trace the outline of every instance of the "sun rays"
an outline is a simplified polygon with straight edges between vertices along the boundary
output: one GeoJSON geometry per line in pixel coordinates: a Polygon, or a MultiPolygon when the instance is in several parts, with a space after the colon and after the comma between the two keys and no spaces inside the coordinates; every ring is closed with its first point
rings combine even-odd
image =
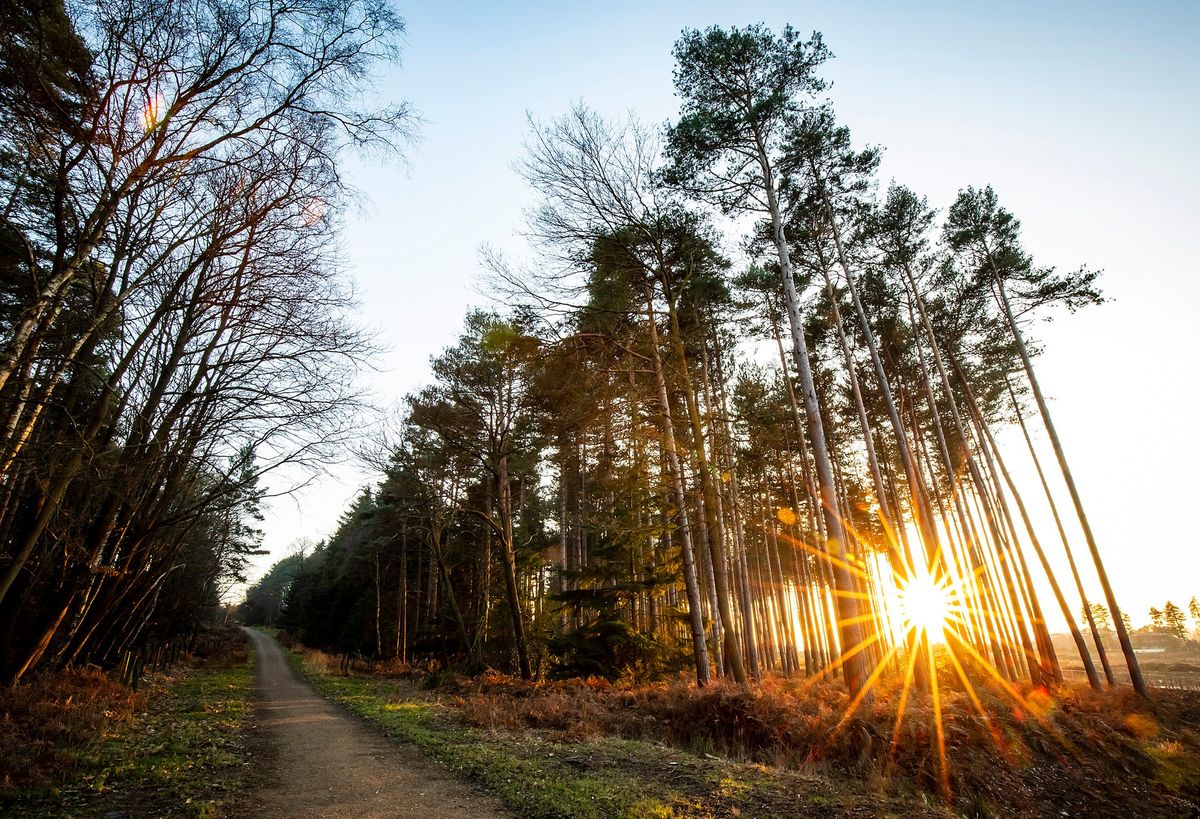
{"type": "MultiPolygon", "coordinates": [[[[836,730],[843,731],[857,714],[870,714],[876,697],[895,701],[891,740],[893,755],[903,743],[905,721],[921,721],[915,736],[926,736],[937,761],[940,790],[951,793],[952,761],[947,757],[945,716],[948,697],[972,713],[1003,757],[1011,752],[996,720],[998,708],[1038,723],[1070,754],[1072,744],[1056,730],[1042,701],[1047,699],[1042,685],[1055,681],[1044,659],[1045,642],[1021,636],[1045,625],[1035,621],[1030,597],[1006,581],[1003,568],[1015,558],[991,544],[956,538],[945,521],[938,522],[945,538],[926,560],[922,556],[918,532],[899,532],[882,520],[883,543],[845,521],[842,527],[848,538],[845,560],[831,554],[817,538],[800,537],[799,515],[785,506],[763,525],[778,528],[777,537],[794,549],[798,559],[840,568],[851,574],[855,589],[841,591],[818,582],[808,587],[790,587],[795,611],[801,611],[800,598],[808,594],[810,608],[821,611],[823,601],[851,600],[856,614],[838,617],[832,632],[808,631],[810,638],[833,643],[823,648],[830,660],[813,671],[805,683],[807,687],[839,673],[852,658],[865,657],[869,671],[858,690],[853,691],[836,730]],[[855,626],[860,635],[856,644],[842,644],[847,626],[855,626]],[[1033,686],[1034,695],[1022,693],[1022,678],[1033,686]],[[916,556],[901,547],[916,544],[916,556]]],[[[811,577],[821,578],[821,570],[813,569],[811,577]]],[[[798,620],[796,634],[806,633],[798,620]]]]}

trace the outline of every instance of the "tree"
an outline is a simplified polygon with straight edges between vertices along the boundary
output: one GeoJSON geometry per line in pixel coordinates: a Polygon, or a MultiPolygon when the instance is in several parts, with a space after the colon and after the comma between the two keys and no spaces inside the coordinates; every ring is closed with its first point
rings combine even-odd
{"type": "Polygon", "coordinates": [[[1082,622],[1087,623],[1089,619],[1089,614],[1088,609],[1090,608],[1091,618],[1099,629],[1106,632],[1111,631],[1111,620],[1107,610],[1102,604],[1096,603],[1092,603],[1089,607],[1085,607],[1082,611],[1082,622]]]}
{"type": "Polygon", "coordinates": [[[1181,639],[1185,639],[1187,635],[1186,616],[1183,610],[1172,602],[1167,600],[1161,613],[1162,624],[1168,632],[1181,639]]]}
{"type": "Polygon", "coordinates": [[[1152,626],[1157,629],[1163,629],[1165,626],[1164,612],[1156,607],[1151,607],[1149,610],[1149,614],[1152,626]]]}
{"type": "Polygon", "coordinates": [[[1074,506],[1101,583],[1134,688],[1142,696],[1149,695],[1135,654],[1079,493],[1035,373],[1009,292],[1009,288],[1017,288],[1016,296],[1034,304],[1052,298],[1064,301],[1069,308],[1099,301],[1100,297],[1092,286],[1097,274],[1085,269],[1066,277],[1054,277],[1052,269],[1036,268],[1019,243],[1019,223],[1014,216],[999,206],[995,192],[989,187],[981,191],[970,188],[964,189],[950,209],[945,229],[945,239],[952,249],[963,251],[980,280],[994,286],[994,294],[1019,353],[1028,383],[1036,402],[1074,506]]]}
{"type": "Polygon", "coordinates": [[[112,662],[119,653],[187,627],[243,569],[256,541],[257,475],[289,462],[310,463],[344,436],[358,403],[350,374],[371,346],[349,319],[353,303],[337,272],[335,215],[344,202],[338,156],[352,143],[394,144],[409,124],[405,107],[357,112],[351,103],[378,61],[392,57],[403,24],[386,6],[358,0],[282,5],[256,0],[234,10],[217,2],[118,3],[34,4],[31,15],[5,11],[4,66],[0,76],[0,195],[5,204],[1,233],[0,478],[9,491],[0,507],[0,532],[8,546],[0,562],[0,668],[13,682],[44,660],[112,662]]]}
{"type": "Polygon", "coordinates": [[[531,679],[533,672],[527,638],[526,616],[518,585],[512,465],[528,435],[533,434],[533,396],[531,390],[541,342],[516,322],[478,312],[468,315],[466,330],[458,343],[433,361],[433,369],[442,384],[426,393],[413,403],[413,423],[430,430],[480,464],[487,474],[487,485],[483,503],[468,504],[468,509],[482,520],[500,542],[505,593],[519,669],[523,679],[531,679]]]}
{"type": "MultiPolygon", "coordinates": [[[[326,647],[413,659],[477,671],[491,664],[538,676],[650,677],[675,672],[689,652],[701,685],[713,670],[740,681],[771,672],[845,673],[852,714],[882,675],[899,672],[939,709],[933,649],[923,634],[940,628],[956,661],[942,667],[968,695],[978,682],[1057,682],[1060,674],[1032,570],[1041,565],[1064,617],[1075,619],[999,441],[1001,426],[1020,424],[1068,557],[1084,613],[1111,684],[1100,629],[1129,627],[1112,609],[1090,603],[1024,417],[1035,347],[1020,336],[1050,306],[1095,303],[1094,274],[1059,276],[1026,263],[1014,236],[953,210],[936,245],[937,212],[906,187],[892,186],[882,202],[875,199],[876,149],[858,150],[817,97],[824,86],[816,72],[827,54],[820,40],[753,27],[685,32],[675,49],[682,116],[668,131],[665,169],[652,133],[634,123],[612,124],[580,105],[559,120],[532,124],[521,171],[538,197],[526,230],[538,253],[536,264],[516,268],[494,253],[485,259],[512,312],[472,311],[460,341],[434,360],[434,381],[413,396],[380,483],[358,500],[324,551],[294,581],[287,609],[326,647]],[[908,594],[928,579],[955,614],[944,623],[917,623],[908,594]],[[754,263],[731,283],[724,251],[740,241],[754,263]]],[[[1081,631],[1069,623],[1091,685],[1102,685],[1081,631]]]]}
{"type": "Polygon", "coordinates": [[[244,601],[239,608],[238,616],[245,624],[275,627],[279,622],[283,607],[295,578],[303,569],[312,547],[311,542],[303,538],[292,545],[292,552],[272,565],[263,577],[247,588],[244,601]]]}
{"type": "MultiPolygon", "coordinates": [[[[544,198],[532,217],[530,228],[543,246],[571,262],[595,267],[590,286],[602,287],[609,300],[588,307],[644,314],[648,340],[648,356],[654,379],[656,411],[672,486],[698,682],[704,684],[710,679],[702,610],[682,461],[671,406],[655,311],[661,297],[673,325],[670,337],[679,374],[686,382],[689,366],[678,337],[678,291],[693,274],[704,274],[703,265],[712,263],[715,254],[703,235],[703,229],[655,181],[656,147],[646,132],[633,123],[624,128],[613,128],[582,107],[547,128],[537,130],[522,169],[527,180],[544,198]]],[[[712,475],[704,460],[703,445],[691,449],[700,461],[697,471],[704,492],[705,529],[702,542],[709,546],[708,564],[714,567],[714,592],[726,657],[738,682],[745,682],[737,631],[731,615],[722,527],[718,524],[712,475]]],[[[699,418],[691,385],[685,382],[682,389],[693,439],[700,442],[699,418]]]]}
{"type": "Polygon", "coordinates": [[[798,372],[823,510],[826,544],[833,557],[844,674],[847,686],[855,696],[864,690],[868,674],[861,653],[867,645],[859,625],[863,618],[846,561],[846,537],[838,511],[838,496],[807,345],[801,325],[800,310],[779,197],[780,171],[778,165],[783,142],[808,97],[824,89],[824,83],[816,74],[816,68],[830,56],[818,33],[805,41],[789,26],[777,37],[762,25],[745,28],[686,30],[674,48],[676,92],[681,101],[681,117],[668,131],[668,155],[673,163],[667,177],[690,194],[718,206],[726,213],[752,213],[769,220],[785,292],[795,367],[798,372]]]}

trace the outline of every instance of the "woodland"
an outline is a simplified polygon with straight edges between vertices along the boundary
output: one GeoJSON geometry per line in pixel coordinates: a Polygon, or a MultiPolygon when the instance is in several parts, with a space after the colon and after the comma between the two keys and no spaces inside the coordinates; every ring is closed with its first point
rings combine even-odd
{"type": "MultiPolygon", "coordinates": [[[[510,680],[534,693],[553,681],[766,692],[781,679],[838,687],[841,725],[886,698],[899,730],[906,703],[933,716],[943,791],[949,789],[940,700],[968,702],[986,723],[997,698],[1029,710],[1032,692],[1122,689],[1140,703],[1156,697],[1103,555],[1038,377],[1039,327],[1104,302],[1098,270],[1040,265],[994,188],[967,179],[953,201],[930,203],[913,181],[880,179],[881,148],[859,140],[836,115],[823,71],[833,56],[820,34],[755,25],[684,30],[672,48],[678,115],[662,126],[608,118],[580,102],[558,117],[531,120],[517,170],[536,199],[522,227],[530,259],[484,254],[491,304],[467,313],[458,340],[432,358],[430,383],[408,395],[401,415],[364,447],[357,371],[370,364],[375,342],[358,324],[337,241],[351,193],[341,165],[348,150],[400,153],[418,123],[406,104],[362,105],[373,70],[395,59],[404,25],[390,5],[375,0],[30,2],[0,10],[0,671],[8,687],[58,669],[161,661],[195,640],[201,624],[230,616],[221,606],[261,551],[265,477],[285,467],[317,469],[351,447],[380,451],[378,474],[320,543],[301,544],[248,587],[236,616],[372,670],[510,680]],[[1018,484],[1009,461],[1033,462],[1037,480],[1018,484]]],[[[1184,609],[1153,610],[1157,630],[1189,645],[1184,609]]]]}
{"type": "Polygon", "coordinates": [[[581,104],[559,119],[532,123],[519,171],[539,198],[525,228],[538,261],[517,266],[494,254],[486,260],[494,285],[516,307],[471,312],[458,342],[432,359],[433,383],[410,396],[379,485],[364,491],[327,541],[282,560],[247,594],[246,617],[286,628],[310,646],[405,662],[434,661],[475,672],[491,667],[531,677],[661,678],[687,670],[701,686],[718,675],[745,685],[772,673],[840,676],[849,691],[866,699],[879,675],[897,672],[928,688],[938,643],[947,647],[964,685],[981,668],[1005,682],[1062,683],[1064,659],[1096,689],[1120,679],[1146,690],[1124,621],[1035,374],[1037,322],[1102,302],[1095,271],[1040,267],[1021,243],[1020,224],[989,187],[967,187],[941,212],[908,186],[878,184],[879,148],[856,144],[825,98],[821,67],[831,56],[821,37],[755,27],[685,32],[674,48],[680,117],[661,133],[633,121],[611,122],[581,104]],[[1041,482],[1018,488],[994,439],[997,428],[1020,425],[1041,482]],[[1058,530],[1036,531],[1024,503],[1034,493],[1053,508],[1058,530]],[[1054,606],[1070,626],[1071,647],[1055,646],[1044,608],[1054,606]],[[1047,550],[1066,551],[1072,575],[1059,579],[1050,569],[1047,550]],[[1094,623],[1093,602],[1103,605],[1115,643],[1094,623]],[[1033,575],[1048,579],[1053,598],[1040,600],[1033,575]],[[1104,590],[1098,602],[1086,598],[1084,577],[1104,590]],[[1051,446],[1036,447],[1030,428],[1048,436],[1051,446]],[[739,268],[724,247],[752,261],[739,268]]]}
{"type": "Polygon", "coordinates": [[[394,54],[401,21],[386,5],[252,2],[237,13],[221,2],[72,4],[70,15],[58,0],[5,4],[0,69],[0,338],[0,483],[0,672],[8,685],[43,667],[118,663],[131,652],[194,632],[259,547],[260,476],[286,463],[317,463],[342,442],[358,405],[352,375],[371,346],[352,320],[353,302],[335,263],[333,211],[344,192],[336,157],[345,144],[392,143],[409,122],[406,109],[355,111],[352,96],[369,66],[394,54]]]}

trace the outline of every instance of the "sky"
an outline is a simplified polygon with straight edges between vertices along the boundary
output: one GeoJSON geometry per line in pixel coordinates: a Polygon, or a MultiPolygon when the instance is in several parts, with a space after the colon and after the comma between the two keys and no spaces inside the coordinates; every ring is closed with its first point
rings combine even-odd
{"type": "MultiPolygon", "coordinates": [[[[1022,219],[1024,243],[1039,264],[1099,268],[1107,303],[1035,328],[1044,350],[1035,365],[1119,598],[1137,625],[1168,598],[1182,606],[1200,591],[1200,538],[1190,514],[1200,495],[1200,444],[1188,426],[1197,403],[1194,308],[1200,301],[1195,222],[1200,215],[1200,3],[792,3],[533,3],[431,2],[397,6],[408,27],[401,63],[380,74],[375,84],[380,99],[407,100],[421,117],[419,142],[404,148],[404,162],[348,156],[347,170],[362,199],[346,219],[344,256],[362,300],[362,320],[388,349],[364,379],[382,405],[393,405],[429,380],[429,359],[456,339],[468,307],[487,304],[479,253],[486,244],[516,258],[529,255],[519,230],[532,197],[514,170],[531,118],[546,121],[580,100],[607,117],[635,116],[655,125],[675,118],[671,48],[682,29],[755,23],[820,32],[836,57],[824,69],[837,114],[859,143],[885,147],[880,180],[904,182],[944,210],[963,186],[993,184],[1003,205],[1022,219]]],[[[251,579],[287,552],[296,538],[325,538],[352,497],[376,477],[350,458],[293,495],[274,499],[267,510],[265,549],[251,579]]],[[[1002,435],[1018,484],[1037,480],[1021,455],[1023,442],[1011,432],[1002,435]]],[[[1033,492],[1029,503],[1037,521],[1050,520],[1033,492]]],[[[286,475],[267,481],[279,490],[286,475]]]]}

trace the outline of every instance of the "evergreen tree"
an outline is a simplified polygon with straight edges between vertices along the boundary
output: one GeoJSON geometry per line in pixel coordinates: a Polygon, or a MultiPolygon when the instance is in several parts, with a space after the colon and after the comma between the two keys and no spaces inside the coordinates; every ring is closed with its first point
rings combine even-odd
{"type": "Polygon", "coordinates": [[[1149,610],[1149,614],[1152,626],[1157,629],[1163,629],[1165,626],[1164,612],[1156,607],[1151,607],[1149,610]]]}
{"type": "Polygon", "coordinates": [[[1162,624],[1168,632],[1181,639],[1185,639],[1187,635],[1187,630],[1186,623],[1187,617],[1183,610],[1171,601],[1167,601],[1161,613],[1162,624]]]}
{"type": "Polygon", "coordinates": [[[798,373],[822,507],[826,547],[832,556],[844,674],[848,688],[856,695],[865,688],[868,672],[862,652],[868,644],[860,624],[869,616],[863,612],[847,564],[847,537],[838,511],[838,493],[812,366],[801,323],[799,301],[780,200],[782,172],[779,166],[783,142],[809,97],[825,88],[815,69],[830,56],[818,33],[805,41],[789,26],[778,36],[762,25],[745,28],[686,30],[675,46],[675,87],[681,102],[681,116],[668,133],[669,179],[694,196],[713,203],[729,214],[753,214],[769,220],[785,292],[794,364],[798,373]]]}

